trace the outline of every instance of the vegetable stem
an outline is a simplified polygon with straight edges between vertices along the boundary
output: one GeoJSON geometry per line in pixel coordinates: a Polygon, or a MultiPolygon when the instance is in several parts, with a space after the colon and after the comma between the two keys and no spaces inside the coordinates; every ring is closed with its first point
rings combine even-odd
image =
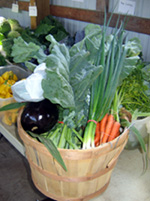
{"type": "Polygon", "coordinates": [[[66,139],[65,141],[66,137],[66,136],[68,129],[66,124],[64,124],[64,125],[60,139],[57,147],[60,148],[64,148],[66,143],[66,139]]]}

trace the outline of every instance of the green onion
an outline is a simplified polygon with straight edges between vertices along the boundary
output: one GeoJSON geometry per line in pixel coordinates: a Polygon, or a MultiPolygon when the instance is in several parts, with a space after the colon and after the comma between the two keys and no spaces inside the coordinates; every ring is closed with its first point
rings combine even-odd
{"type": "MultiPolygon", "coordinates": [[[[111,106],[119,81],[119,76],[120,76],[123,65],[124,60],[126,55],[126,51],[123,44],[124,37],[124,22],[121,23],[120,28],[118,28],[119,21],[119,17],[113,34],[113,38],[110,45],[108,52],[105,51],[106,36],[106,32],[109,24],[110,22],[110,18],[107,24],[106,23],[106,14],[105,16],[104,25],[101,42],[99,49],[99,56],[95,62],[96,65],[102,65],[104,69],[103,71],[98,77],[92,86],[91,91],[89,117],[88,115],[89,120],[93,120],[97,122],[101,120],[104,116],[105,114],[109,112],[111,106]]],[[[87,149],[93,147],[94,147],[94,137],[95,133],[96,125],[97,124],[92,121],[90,121],[87,125],[85,130],[84,137],[83,145],[83,149],[87,149]]]]}

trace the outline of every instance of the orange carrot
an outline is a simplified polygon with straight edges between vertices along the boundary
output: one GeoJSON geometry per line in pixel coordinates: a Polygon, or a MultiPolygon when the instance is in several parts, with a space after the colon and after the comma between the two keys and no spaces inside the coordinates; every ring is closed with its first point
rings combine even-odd
{"type": "Polygon", "coordinates": [[[112,130],[108,139],[108,141],[111,141],[117,137],[120,127],[120,123],[116,121],[113,126],[112,130]]]}
{"type": "Polygon", "coordinates": [[[100,141],[100,122],[98,122],[96,127],[95,136],[94,140],[95,146],[98,146],[100,141]]]}
{"type": "Polygon", "coordinates": [[[117,133],[116,137],[115,138],[119,136],[120,134],[120,129],[117,133]]]}
{"type": "Polygon", "coordinates": [[[112,114],[109,114],[108,117],[107,124],[106,125],[105,132],[102,139],[102,143],[106,143],[108,139],[112,129],[114,122],[114,118],[112,114]]]}
{"type": "Polygon", "coordinates": [[[103,136],[105,132],[106,125],[108,118],[108,113],[106,113],[106,114],[101,121],[100,134],[100,144],[101,144],[103,136]]]}

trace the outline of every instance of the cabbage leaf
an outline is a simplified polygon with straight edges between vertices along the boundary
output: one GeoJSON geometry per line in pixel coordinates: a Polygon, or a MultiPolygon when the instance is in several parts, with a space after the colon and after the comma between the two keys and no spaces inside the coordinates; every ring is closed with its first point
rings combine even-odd
{"type": "Polygon", "coordinates": [[[84,50],[71,55],[70,51],[64,44],[60,44],[56,41],[52,35],[46,37],[51,43],[50,47],[51,53],[48,57],[47,55],[46,64],[47,68],[46,71],[47,75],[46,79],[43,79],[42,83],[42,87],[44,91],[44,97],[49,99],[53,103],[61,105],[63,108],[67,108],[76,111],[77,114],[80,110],[84,108],[85,100],[91,85],[96,78],[102,71],[102,66],[95,66],[88,61],[89,52],[84,50]]]}

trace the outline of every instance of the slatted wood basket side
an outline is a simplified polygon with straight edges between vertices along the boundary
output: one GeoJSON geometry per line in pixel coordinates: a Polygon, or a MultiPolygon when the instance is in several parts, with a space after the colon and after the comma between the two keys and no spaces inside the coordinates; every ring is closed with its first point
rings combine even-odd
{"type": "Polygon", "coordinates": [[[26,154],[31,170],[32,179],[35,185],[41,192],[47,196],[57,200],[77,200],[88,200],[102,193],[107,187],[111,178],[111,174],[116,164],[118,158],[123,149],[127,142],[128,138],[128,132],[125,132],[120,136],[114,140],[110,143],[106,143],[103,145],[93,149],[83,150],[77,150],[59,149],[61,155],[66,165],[68,171],[65,171],[57,162],[52,156],[44,145],[39,142],[28,135],[23,129],[20,122],[21,116],[21,111],[18,116],[18,131],[20,136],[24,143],[26,150],[26,154]]]}

